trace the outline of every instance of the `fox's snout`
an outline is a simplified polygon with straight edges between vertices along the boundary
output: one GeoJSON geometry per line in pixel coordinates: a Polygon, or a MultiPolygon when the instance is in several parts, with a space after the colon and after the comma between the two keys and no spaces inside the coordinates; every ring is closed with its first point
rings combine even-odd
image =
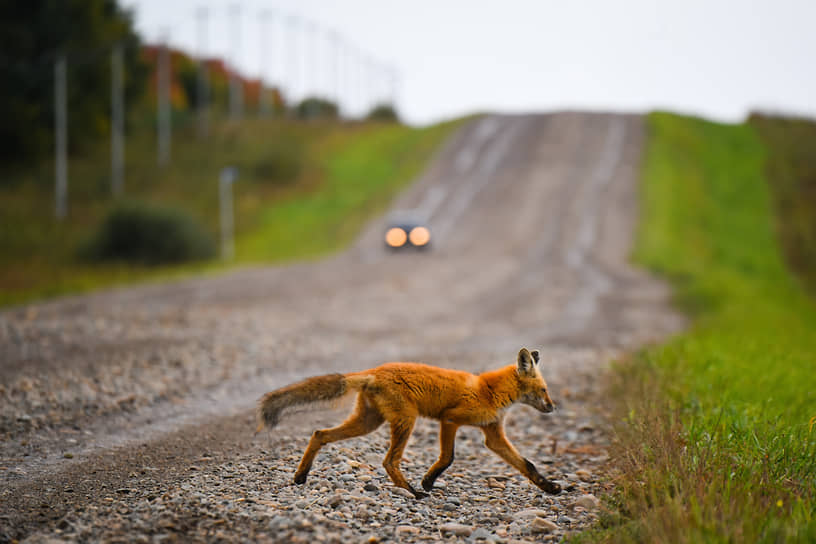
{"type": "Polygon", "coordinates": [[[546,413],[550,413],[555,410],[555,406],[551,400],[546,400],[540,397],[536,397],[530,398],[529,397],[521,401],[541,412],[546,413]]]}

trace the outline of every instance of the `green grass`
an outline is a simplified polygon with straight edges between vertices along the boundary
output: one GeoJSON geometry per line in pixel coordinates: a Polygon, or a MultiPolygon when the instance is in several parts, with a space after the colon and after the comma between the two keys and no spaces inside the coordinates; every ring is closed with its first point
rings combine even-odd
{"type": "MultiPolygon", "coordinates": [[[[218,173],[223,166],[236,165],[241,172],[234,186],[236,237],[236,264],[261,263],[316,256],[340,249],[353,238],[367,219],[384,210],[396,193],[418,174],[447,135],[459,124],[455,121],[424,128],[415,128],[389,123],[300,122],[281,120],[247,120],[239,126],[223,123],[213,127],[209,139],[198,140],[191,124],[174,134],[171,165],[161,168],[156,165],[155,137],[149,127],[131,130],[126,149],[125,193],[127,197],[184,210],[200,222],[218,239],[218,173]]],[[[69,217],[61,223],[53,219],[53,163],[47,161],[19,171],[3,173],[4,181],[0,187],[0,209],[4,210],[0,235],[0,306],[130,282],[161,280],[223,269],[227,265],[218,260],[167,267],[151,267],[122,263],[91,265],[78,258],[78,250],[92,235],[114,203],[110,195],[108,146],[104,141],[84,155],[72,157],[69,164],[69,217]]]]}
{"type": "Polygon", "coordinates": [[[615,462],[621,472],[611,514],[605,518],[602,529],[587,538],[610,541],[687,542],[779,542],[816,540],[816,383],[816,306],[786,267],[776,235],[771,190],[765,178],[766,148],[751,126],[718,124],[658,112],[647,117],[650,135],[642,173],[642,215],[635,253],[636,261],[672,280],[679,304],[693,319],[689,330],[663,345],[652,347],[618,365],[610,393],[617,403],[615,462]]]}

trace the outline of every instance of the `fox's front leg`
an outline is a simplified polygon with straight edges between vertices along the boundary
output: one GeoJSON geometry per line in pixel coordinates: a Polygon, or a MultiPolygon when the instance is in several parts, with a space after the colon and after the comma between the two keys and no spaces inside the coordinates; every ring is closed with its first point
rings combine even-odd
{"type": "Polygon", "coordinates": [[[485,442],[486,446],[497,454],[508,463],[519,471],[541,489],[550,494],[557,494],[561,492],[561,486],[542,476],[531,462],[521,456],[511,443],[507,440],[501,423],[495,423],[481,428],[485,436],[485,442]]]}
{"type": "Polygon", "coordinates": [[[456,433],[459,427],[457,424],[441,422],[439,436],[440,442],[440,455],[437,461],[430,468],[422,480],[422,487],[427,491],[431,490],[436,480],[452,463],[454,459],[454,445],[456,433]]]}

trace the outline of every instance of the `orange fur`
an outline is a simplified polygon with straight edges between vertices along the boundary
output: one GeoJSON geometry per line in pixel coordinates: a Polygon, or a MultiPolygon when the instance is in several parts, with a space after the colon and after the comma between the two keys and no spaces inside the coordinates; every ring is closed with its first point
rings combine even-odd
{"type": "Polygon", "coordinates": [[[552,412],[553,404],[538,367],[538,352],[521,348],[516,364],[478,375],[416,363],[389,363],[361,372],[314,377],[266,394],[258,404],[259,429],[276,424],[282,412],[289,407],[338,398],[353,390],[358,392],[355,408],[347,420],[338,427],[315,431],[295,474],[295,483],[304,483],[319,450],[325,444],[370,433],[387,420],[391,428],[391,444],[383,464],[394,484],[410,491],[418,498],[428,495],[416,490],[407,482],[399,468],[401,457],[417,417],[426,417],[440,421],[440,456],[422,480],[422,487],[429,492],[435,480],[453,461],[456,430],[462,425],[475,426],[482,429],[487,447],[548,493],[560,493],[560,486],[544,478],[529,461],[523,458],[506,438],[503,428],[504,412],[514,403],[523,402],[543,412],[552,412]]]}

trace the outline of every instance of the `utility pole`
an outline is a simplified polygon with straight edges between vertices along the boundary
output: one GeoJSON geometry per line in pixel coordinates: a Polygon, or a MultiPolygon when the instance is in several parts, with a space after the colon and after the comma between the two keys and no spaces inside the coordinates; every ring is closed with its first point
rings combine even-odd
{"type": "Polygon", "coordinates": [[[171,150],[171,115],[170,92],[170,56],[167,43],[167,32],[165,31],[158,51],[157,70],[157,91],[158,161],[159,166],[165,166],[169,163],[171,150]]]}
{"type": "Polygon", "coordinates": [[[64,54],[60,54],[57,58],[54,69],[55,107],[55,173],[56,177],[55,190],[55,212],[57,220],[63,220],[67,214],[67,88],[67,74],[66,59],[64,54]]]}
{"type": "Polygon", "coordinates": [[[259,114],[262,116],[268,116],[272,111],[269,94],[265,82],[265,76],[269,74],[268,69],[269,23],[272,17],[272,12],[268,10],[262,10],[259,15],[259,33],[260,59],[259,80],[260,84],[259,97],[259,114]]]}
{"type": "Polygon", "coordinates": [[[124,185],[124,106],[125,102],[124,91],[124,69],[123,46],[119,42],[113,48],[111,60],[111,77],[112,81],[111,90],[111,189],[114,197],[122,196],[124,185]]]}
{"type": "Polygon", "coordinates": [[[196,13],[198,24],[198,43],[199,54],[198,65],[197,106],[198,134],[201,139],[205,138],[208,133],[209,92],[208,87],[207,46],[207,41],[208,9],[205,7],[200,7],[196,13]]]}
{"type": "Polygon", "coordinates": [[[368,97],[368,82],[367,59],[364,52],[361,50],[357,49],[355,53],[356,57],[356,63],[358,91],[358,97],[359,115],[360,119],[364,119],[367,112],[366,110],[368,97]]]}
{"type": "Polygon", "coordinates": [[[367,81],[366,62],[364,54],[362,51],[355,47],[354,55],[355,59],[355,83],[357,103],[359,110],[359,116],[361,120],[365,117],[366,101],[366,87],[367,81]]]}
{"type": "Polygon", "coordinates": [[[380,66],[374,58],[368,56],[367,63],[369,104],[366,111],[372,111],[381,102],[380,87],[380,66]]]}
{"type": "Polygon", "coordinates": [[[333,29],[326,32],[326,41],[328,49],[327,54],[327,60],[329,64],[328,75],[328,83],[327,83],[329,99],[335,102],[337,113],[338,120],[341,116],[341,93],[340,70],[341,53],[338,33],[333,29]]]}
{"type": "Polygon", "coordinates": [[[298,41],[299,37],[298,32],[298,28],[300,25],[300,19],[295,16],[290,16],[285,19],[287,28],[286,30],[289,52],[287,62],[289,83],[288,81],[288,93],[287,100],[290,112],[294,112],[296,106],[297,94],[300,90],[299,86],[300,64],[300,51],[298,41]]]}
{"type": "Polygon", "coordinates": [[[230,89],[230,116],[233,121],[239,121],[243,115],[243,86],[238,71],[238,63],[240,56],[240,45],[241,31],[240,27],[241,19],[241,8],[239,4],[233,4],[230,9],[230,13],[232,20],[232,50],[230,89]]]}
{"type": "MultiPolygon", "coordinates": [[[[317,47],[315,25],[310,21],[305,21],[303,26],[304,30],[302,34],[302,38],[304,42],[303,51],[303,60],[304,98],[315,98],[317,94],[315,87],[317,80],[317,47]]],[[[316,104],[310,101],[306,114],[307,118],[311,119],[316,113],[314,109],[316,104]]]]}
{"type": "Polygon", "coordinates": [[[398,69],[392,64],[389,69],[389,98],[391,106],[396,115],[398,109],[397,104],[399,97],[400,75],[398,69]]]}
{"type": "Polygon", "coordinates": [[[342,119],[343,115],[344,85],[344,80],[343,75],[344,67],[343,63],[344,59],[344,44],[340,35],[336,30],[332,30],[331,35],[332,42],[331,46],[334,54],[334,79],[333,84],[335,91],[335,98],[337,106],[338,119],[342,119]]]}

